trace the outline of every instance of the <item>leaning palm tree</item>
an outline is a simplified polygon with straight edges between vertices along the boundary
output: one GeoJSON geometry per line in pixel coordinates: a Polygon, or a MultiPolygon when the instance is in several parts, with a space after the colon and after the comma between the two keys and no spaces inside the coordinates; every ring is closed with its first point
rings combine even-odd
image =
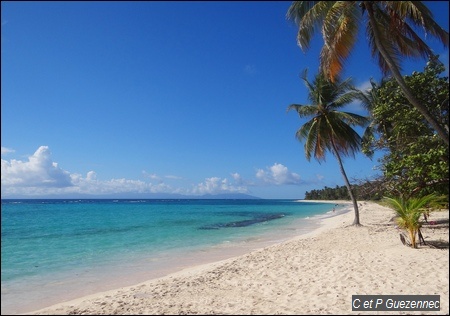
{"type": "Polygon", "coordinates": [[[401,74],[401,62],[403,57],[429,57],[433,55],[431,48],[425,43],[415,31],[415,26],[421,26],[427,35],[435,37],[447,48],[449,41],[449,34],[434,21],[431,11],[422,2],[416,1],[294,1],[288,9],[287,18],[294,21],[299,27],[297,38],[297,42],[302,50],[306,51],[315,32],[321,27],[321,31],[324,41],[320,56],[320,68],[332,82],[343,68],[343,64],[348,57],[357,40],[358,27],[364,23],[372,56],[377,59],[383,75],[392,74],[404,93],[409,102],[419,111],[449,147],[449,131],[448,124],[441,125],[430,113],[426,107],[420,103],[408,87],[401,74]]]}
{"type": "Polygon", "coordinates": [[[296,136],[300,142],[305,140],[305,156],[309,162],[312,154],[316,160],[320,162],[325,160],[325,154],[328,150],[336,157],[350,197],[353,203],[355,215],[353,225],[360,225],[358,205],[347,176],[343,166],[341,155],[346,156],[354,156],[356,152],[360,150],[361,146],[361,138],[351,126],[366,126],[369,122],[367,118],[356,114],[340,111],[338,110],[355,100],[357,96],[357,92],[351,84],[351,80],[340,81],[338,78],[333,82],[325,78],[321,72],[317,75],[312,83],[307,80],[307,70],[302,74],[302,78],[308,89],[308,98],[311,103],[306,105],[298,104],[293,104],[288,107],[288,111],[295,110],[301,118],[312,116],[312,119],[307,122],[298,129],[296,136]]]}

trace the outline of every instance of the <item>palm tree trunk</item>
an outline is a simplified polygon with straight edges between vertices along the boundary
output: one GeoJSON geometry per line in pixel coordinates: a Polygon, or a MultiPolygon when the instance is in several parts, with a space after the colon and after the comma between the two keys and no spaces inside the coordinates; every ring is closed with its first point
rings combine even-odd
{"type": "Polygon", "coordinates": [[[390,55],[386,51],[380,40],[380,37],[376,22],[373,14],[373,10],[370,3],[369,4],[365,4],[371,24],[372,24],[373,33],[376,45],[384,59],[385,59],[395,79],[399,85],[408,101],[421,113],[428,122],[434,129],[442,139],[449,148],[449,135],[448,131],[442,126],[439,123],[430,113],[427,108],[420,103],[420,101],[415,98],[413,94],[404,80],[398,68],[392,59],[390,55]]]}
{"type": "Polygon", "coordinates": [[[345,184],[347,188],[348,192],[353,204],[354,210],[355,215],[354,220],[352,225],[359,226],[361,226],[359,216],[359,210],[356,198],[355,198],[349,181],[345,172],[341,158],[333,141],[331,143],[333,148],[333,152],[339,164],[340,170],[343,176],[345,184]]]}
{"type": "Polygon", "coordinates": [[[416,232],[415,230],[410,228],[409,231],[411,242],[411,247],[413,248],[417,248],[416,239],[416,232]]]}

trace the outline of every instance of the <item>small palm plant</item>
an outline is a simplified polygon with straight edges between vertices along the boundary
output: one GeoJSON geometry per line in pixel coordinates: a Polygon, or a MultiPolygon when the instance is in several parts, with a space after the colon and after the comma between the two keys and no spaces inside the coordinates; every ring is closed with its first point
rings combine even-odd
{"type": "Polygon", "coordinates": [[[417,248],[416,237],[420,229],[421,225],[420,219],[422,214],[426,210],[426,206],[434,204],[439,198],[435,194],[431,194],[422,197],[414,198],[410,198],[406,199],[397,197],[385,197],[384,199],[391,208],[396,212],[397,217],[397,223],[399,227],[404,229],[408,232],[411,245],[412,248],[417,248]]]}

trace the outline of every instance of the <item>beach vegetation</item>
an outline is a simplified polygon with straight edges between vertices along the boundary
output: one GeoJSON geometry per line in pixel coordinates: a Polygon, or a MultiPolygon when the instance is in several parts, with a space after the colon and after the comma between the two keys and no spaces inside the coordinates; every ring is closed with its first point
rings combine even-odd
{"type": "Polygon", "coordinates": [[[359,211],[356,199],[344,168],[342,158],[344,156],[354,156],[356,152],[360,151],[362,137],[352,128],[356,126],[365,127],[368,125],[369,121],[367,117],[352,113],[343,111],[342,108],[354,101],[358,93],[351,83],[351,78],[342,81],[338,78],[334,81],[327,79],[322,73],[318,73],[311,83],[307,77],[307,70],[305,70],[301,76],[308,90],[308,100],[312,103],[306,104],[291,104],[287,110],[295,110],[298,114],[300,118],[311,118],[297,130],[296,136],[299,141],[304,142],[305,155],[308,161],[313,157],[319,162],[325,161],[326,156],[326,152],[331,152],[337,160],[350,198],[353,203],[355,215],[353,225],[360,225],[359,215],[359,211]]]}
{"type": "Polygon", "coordinates": [[[298,27],[297,43],[303,51],[309,50],[310,42],[317,31],[321,31],[324,42],[320,55],[320,71],[332,82],[336,81],[359,38],[358,33],[360,28],[365,28],[366,35],[373,59],[377,60],[383,75],[391,75],[399,87],[398,91],[405,97],[436,132],[438,137],[449,147],[449,137],[448,126],[439,121],[417,97],[412,89],[401,74],[401,63],[404,58],[428,58],[433,56],[433,51],[419,35],[420,29],[429,38],[435,38],[448,48],[449,34],[433,18],[432,12],[427,8],[425,2],[395,1],[294,1],[290,6],[286,15],[287,19],[295,22],[298,27]]]}
{"type": "MultiPolygon", "coordinates": [[[[363,138],[363,150],[370,155],[376,150],[383,151],[384,156],[379,160],[380,164],[379,168],[383,175],[381,181],[385,190],[388,195],[402,196],[406,198],[433,194],[449,196],[449,149],[437,135],[432,127],[400,92],[400,88],[397,82],[391,78],[379,84],[372,83],[372,89],[366,92],[366,105],[371,114],[371,123],[363,138]]],[[[438,56],[433,56],[427,64],[423,72],[414,72],[409,76],[404,76],[404,80],[414,92],[415,96],[439,122],[448,127],[449,116],[449,90],[448,77],[441,76],[445,69],[444,65],[438,60],[438,56]]]]}
{"type": "MultiPolygon", "coordinates": [[[[378,201],[382,199],[385,194],[386,196],[386,191],[384,188],[383,182],[379,180],[364,180],[352,179],[352,189],[356,199],[359,200],[365,200],[378,201]]],[[[334,188],[326,186],[321,189],[314,189],[305,192],[305,200],[350,200],[350,195],[349,197],[348,191],[345,185],[340,186],[336,185],[334,188]]]]}
{"type": "Polygon", "coordinates": [[[422,197],[411,197],[407,198],[401,197],[385,197],[384,200],[390,208],[391,208],[395,211],[398,228],[407,230],[409,242],[412,248],[417,248],[417,236],[419,235],[422,224],[421,219],[424,213],[427,214],[430,210],[430,209],[442,203],[442,197],[435,194],[430,194],[422,197]]]}
{"type": "MultiPolygon", "coordinates": [[[[323,189],[314,189],[310,191],[306,191],[305,194],[305,200],[349,200],[350,198],[348,191],[346,187],[347,186],[339,186],[335,185],[337,186],[333,188],[325,186],[323,189]]],[[[355,191],[355,187],[353,185],[352,187],[354,191],[355,191]]],[[[356,196],[358,195],[354,192],[356,196]]]]}

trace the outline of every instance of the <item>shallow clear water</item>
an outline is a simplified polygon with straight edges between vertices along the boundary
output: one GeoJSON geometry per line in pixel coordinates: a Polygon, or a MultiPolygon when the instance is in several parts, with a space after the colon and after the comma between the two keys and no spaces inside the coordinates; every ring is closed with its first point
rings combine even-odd
{"type": "Polygon", "coordinates": [[[120,286],[129,285],[179,269],[195,263],[212,261],[250,249],[305,232],[318,226],[317,218],[334,215],[331,211],[334,205],[326,203],[299,203],[292,200],[2,200],[1,208],[2,218],[1,276],[2,288],[2,313],[21,313],[65,300],[120,286]]]}

